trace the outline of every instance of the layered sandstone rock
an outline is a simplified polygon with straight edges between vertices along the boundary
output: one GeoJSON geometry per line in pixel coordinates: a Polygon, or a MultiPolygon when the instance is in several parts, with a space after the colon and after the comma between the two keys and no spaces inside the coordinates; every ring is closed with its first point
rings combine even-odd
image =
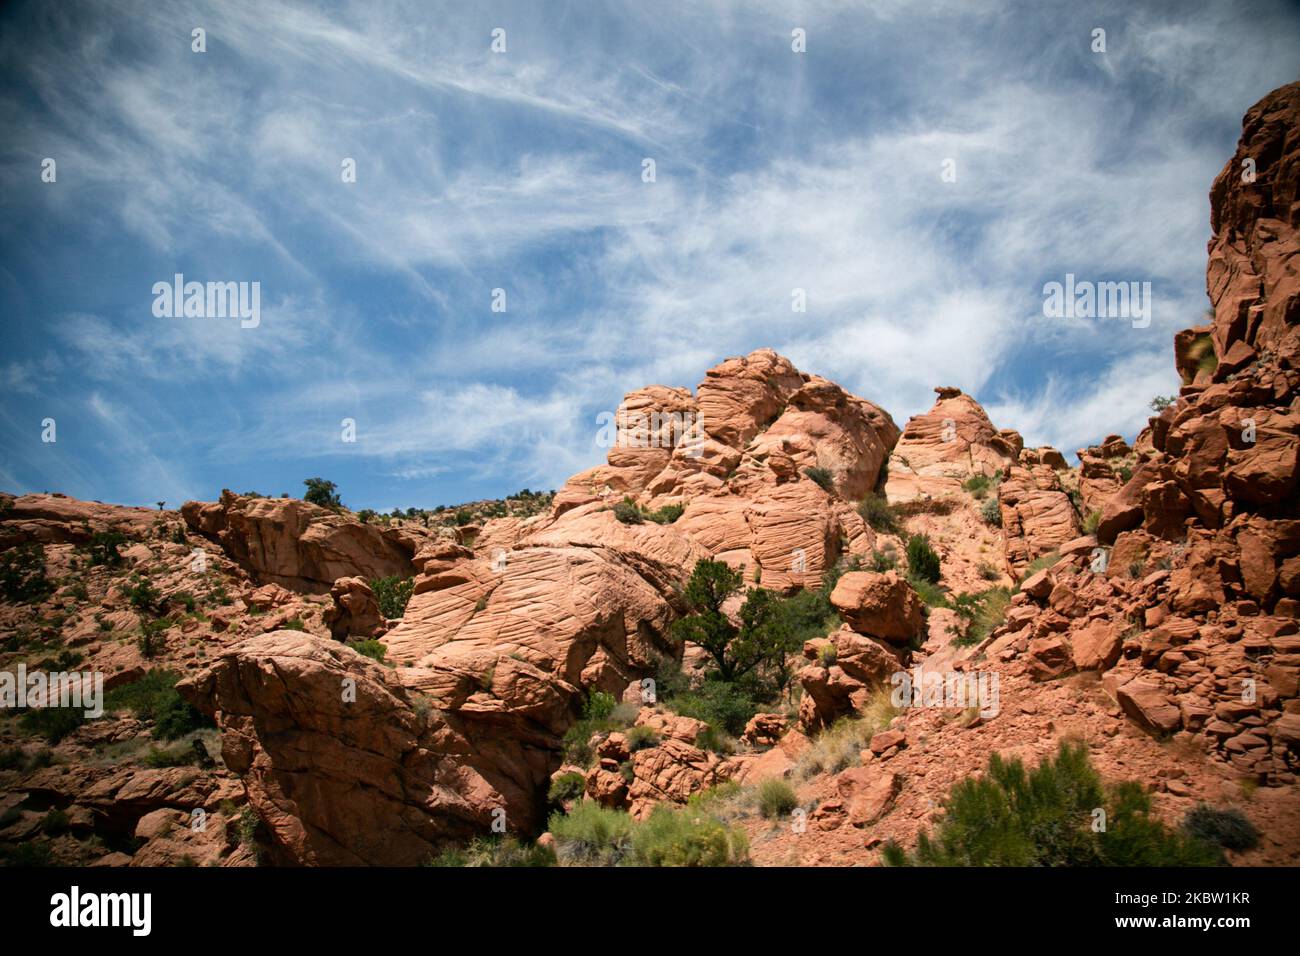
{"type": "Polygon", "coordinates": [[[909,420],[889,460],[886,494],[891,501],[904,501],[925,497],[941,497],[960,493],[962,483],[974,475],[991,476],[1008,468],[1016,461],[1024,442],[1016,432],[996,430],[980,404],[957,388],[937,387],[938,399],[930,410],[909,420]]]}
{"type": "Polygon", "coordinates": [[[338,578],[355,575],[371,578],[394,575],[409,577],[414,572],[413,557],[430,536],[422,529],[408,525],[381,528],[298,499],[273,499],[242,496],[224,490],[218,503],[187,502],[180,510],[189,528],[219,543],[226,553],[259,580],[310,593],[326,593],[338,578]]]}
{"type": "Polygon", "coordinates": [[[1065,466],[1064,460],[1054,448],[1022,450],[1019,461],[1008,470],[997,491],[1005,540],[1005,559],[1014,576],[1018,576],[1030,562],[1057,549],[1080,534],[1079,518],[1058,474],[1065,466]]]}

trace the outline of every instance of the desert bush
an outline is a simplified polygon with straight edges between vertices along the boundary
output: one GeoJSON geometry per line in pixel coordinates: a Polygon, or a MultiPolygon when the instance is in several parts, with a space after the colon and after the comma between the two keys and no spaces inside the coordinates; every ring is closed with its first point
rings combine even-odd
{"type": "Polygon", "coordinates": [[[87,546],[88,556],[88,563],[92,566],[100,566],[115,567],[122,564],[123,559],[118,549],[128,541],[125,535],[116,531],[99,531],[93,533],[87,546]]]}
{"type": "Polygon", "coordinates": [[[1098,528],[1101,517],[1101,511],[1098,509],[1094,509],[1085,517],[1082,523],[1082,529],[1085,534],[1095,534],[1098,528]]]}
{"type": "Polygon", "coordinates": [[[342,507],[342,503],[334,482],[317,477],[303,480],[306,490],[302,500],[324,507],[334,509],[342,507]]]}
{"type": "Polygon", "coordinates": [[[979,511],[981,519],[986,523],[995,527],[1000,527],[1002,523],[1001,511],[999,502],[996,497],[990,497],[982,503],[979,511]]]}
{"type": "Polygon", "coordinates": [[[585,790],[585,775],[572,770],[559,776],[552,781],[548,790],[548,800],[553,804],[559,804],[581,797],[585,790]]]}
{"type": "Polygon", "coordinates": [[[9,603],[23,603],[41,600],[51,592],[53,587],[46,574],[44,547],[38,542],[33,542],[9,549],[0,556],[0,600],[9,603]]]}
{"type": "Polygon", "coordinates": [[[437,867],[547,867],[556,865],[556,855],[549,849],[533,843],[525,843],[512,836],[494,836],[475,839],[462,847],[446,849],[431,859],[426,865],[437,867]]]}
{"type": "Polygon", "coordinates": [[[896,569],[897,565],[897,552],[891,549],[882,551],[880,550],[873,550],[871,557],[871,569],[878,573],[896,569]]]}
{"type": "Polygon", "coordinates": [[[590,766],[594,760],[594,752],[590,746],[590,739],[595,734],[624,729],[629,726],[634,715],[621,708],[613,694],[601,691],[594,691],[589,696],[584,706],[583,717],[568,729],[562,741],[562,750],[565,761],[585,768],[590,766]]]}
{"type": "Polygon", "coordinates": [[[883,494],[872,493],[867,495],[858,505],[858,513],[868,524],[873,530],[882,533],[897,533],[900,529],[900,521],[895,507],[889,503],[883,494]]]}
{"type": "Polygon", "coordinates": [[[85,722],[84,712],[81,708],[55,706],[32,709],[24,712],[19,722],[24,731],[42,737],[47,743],[56,744],[74,731],[85,722]]]}
{"type": "Polygon", "coordinates": [[[939,582],[941,572],[940,557],[931,545],[927,535],[912,535],[908,541],[906,551],[909,577],[933,583],[939,582]]]}
{"type": "Polygon", "coordinates": [[[372,579],[368,582],[374,593],[382,615],[389,619],[402,618],[414,589],[414,578],[405,578],[395,575],[372,579]]]}
{"type": "Polygon", "coordinates": [[[211,721],[181,697],[174,687],[181,676],[177,672],[155,667],[137,681],[113,689],[105,695],[104,706],[107,711],[131,710],[138,719],[154,721],[153,735],[156,739],[173,740],[197,729],[214,726],[211,721]]]}
{"type": "Polygon", "coordinates": [[[160,608],[161,594],[149,581],[143,578],[136,578],[128,585],[123,585],[120,589],[122,594],[126,597],[133,608],[142,613],[154,613],[160,608]]]}
{"type": "Polygon", "coordinates": [[[822,467],[809,467],[804,470],[804,475],[817,484],[824,490],[829,493],[834,493],[834,475],[829,469],[822,467]]]}
{"type": "Polygon", "coordinates": [[[882,854],[887,865],[956,866],[1166,866],[1213,865],[1219,851],[1200,840],[1171,830],[1150,815],[1150,796],[1138,783],[1126,782],[1107,789],[1090,763],[1087,747],[1081,743],[1063,743],[1054,758],[1045,759],[1028,773],[1018,759],[1007,762],[994,753],[983,776],[971,776],[953,785],[945,804],[946,812],[932,837],[923,830],[912,855],[890,840],[882,854]],[[1104,812],[1105,828],[1096,833],[1092,825],[1097,810],[1104,812]]]}
{"type": "Polygon", "coordinates": [[[660,524],[670,524],[674,522],[684,513],[685,507],[680,504],[670,504],[662,507],[653,512],[644,513],[645,519],[660,524]]]}
{"type": "Polygon", "coordinates": [[[875,734],[886,728],[899,711],[892,702],[890,688],[883,686],[875,690],[857,717],[843,718],[821,732],[799,758],[794,769],[795,778],[806,779],[820,773],[837,773],[860,762],[860,754],[875,734]]]}
{"type": "Polygon", "coordinates": [[[356,651],[360,654],[382,664],[389,663],[385,660],[387,647],[380,641],[372,638],[370,639],[351,639],[346,642],[347,646],[356,651]]]}
{"type": "Polygon", "coordinates": [[[622,501],[616,504],[613,509],[615,518],[623,524],[643,524],[643,517],[641,509],[630,497],[625,497],[622,501]]]}
{"type": "Polygon", "coordinates": [[[958,595],[949,601],[949,605],[966,625],[965,629],[957,628],[953,630],[954,636],[952,643],[959,646],[975,645],[987,638],[1003,621],[1012,596],[1010,590],[1004,587],[995,587],[979,593],[958,595]]]}
{"type": "Polygon", "coordinates": [[[660,804],[655,807],[650,816],[632,829],[631,838],[634,860],[638,865],[677,867],[712,867],[738,865],[748,860],[749,847],[745,832],[739,828],[730,828],[715,818],[697,813],[692,809],[673,808],[660,804]]]}
{"type": "Polygon", "coordinates": [[[629,752],[652,748],[658,745],[660,738],[658,732],[652,728],[644,726],[633,726],[626,731],[626,739],[629,752]]]}
{"type": "Polygon", "coordinates": [[[977,500],[983,500],[987,495],[990,488],[993,484],[992,480],[989,476],[982,474],[977,474],[972,476],[962,483],[962,488],[974,498],[977,500]]]}
{"type": "Polygon", "coordinates": [[[591,801],[584,801],[575,805],[569,814],[553,813],[548,822],[548,829],[555,839],[557,856],[561,862],[585,865],[618,865],[632,854],[633,819],[625,812],[603,807],[591,801]]]}
{"type": "Polygon", "coordinates": [[[778,818],[789,815],[798,805],[798,799],[794,788],[785,780],[777,778],[763,780],[758,789],[758,802],[761,816],[767,819],[778,818]]]}
{"type": "Polygon", "coordinates": [[[1242,812],[1234,808],[1226,809],[1216,809],[1204,804],[1200,804],[1187,813],[1182,823],[1183,830],[1192,836],[1208,844],[1236,851],[1251,849],[1258,844],[1259,836],[1258,830],[1242,812]]]}

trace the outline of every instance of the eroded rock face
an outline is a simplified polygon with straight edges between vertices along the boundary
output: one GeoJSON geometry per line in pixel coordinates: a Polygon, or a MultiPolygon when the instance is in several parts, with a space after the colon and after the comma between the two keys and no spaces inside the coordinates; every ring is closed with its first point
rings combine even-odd
{"type": "Polygon", "coordinates": [[[830,596],[831,602],[849,626],[858,633],[879,638],[894,644],[906,644],[921,632],[924,622],[924,607],[920,598],[907,580],[893,570],[882,573],[862,572],[850,572],[841,576],[830,596]]]}
{"type": "MultiPolygon", "coordinates": [[[[548,735],[517,727],[486,734],[466,715],[434,709],[390,670],[338,643],[296,631],[277,631],[249,640],[223,653],[207,670],[177,685],[184,697],[215,717],[222,731],[222,755],[227,767],[242,777],[251,805],[270,832],[272,851],[279,862],[315,865],[414,865],[423,862],[442,842],[488,832],[494,808],[504,810],[510,829],[529,829],[539,823],[535,794],[552,770],[548,735]]],[[[403,674],[417,684],[422,674],[403,674]]]]}
{"type": "Polygon", "coordinates": [[[297,499],[275,499],[240,496],[224,490],[219,503],[188,502],[180,509],[189,528],[220,543],[225,553],[264,583],[275,583],[306,593],[326,593],[339,577],[358,575],[367,578],[395,575],[408,578],[414,572],[412,558],[430,536],[417,527],[377,527],[297,499]]]}
{"type": "Polygon", "coordinates": [[[998,498],[1005,537],[1005,559],[1014,576],[1018,576],[1028,564],[1080,535],[1079,519],[1067,492],[1063,489],[1058,473],[1066,465],[1056,449],[1023,450],[1018,463],[1009,469],[998,488],[998,498]]]}
{"type": "Polygon", "coordinates": [[[387,628],[387,623],[380,611],[378,602],[372,589],[364,579],[357,577],[349,577],[336,580],[330,592],[333,605],[323,613],[324,620],[336,640],[345,641],[351,638],[371,639],[382,635],[387,628]]]}
{"type": "Polygon", "coordinates": [[[935,389],[939,397],[928,412],[910,419],[890,458],[886,494],[891,501],[905,501],[920,497],[940,497],[959,493],[962,482],[974,475],[993,475],[1010,467],[1019,455],[1023,442],[1016,432],[996,430],[980,404],[956,388],[940,387],[935,389]]]}

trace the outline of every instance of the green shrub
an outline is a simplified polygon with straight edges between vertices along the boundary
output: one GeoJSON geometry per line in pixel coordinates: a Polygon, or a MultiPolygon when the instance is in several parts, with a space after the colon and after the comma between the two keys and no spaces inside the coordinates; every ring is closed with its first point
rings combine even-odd
{"type": "Polygon", "coordinates": [[[362,655],[380,663],[386,663],[385,658],[387,648],[380,640],[373,639],[353,639],[346,642],[348,646],[362,655]]]}
{"type": "Polygon", "coordinates": [[[548,791],[548,800],[555,805],[581,797],[585,791],[585,778],[583,774],[572,770],[559,776],[552,781],[548,791]]]}
{"type": "Polygon", "coordinates": [[[404,578],[395,575],[371,579],[369,583],[375,596],[381,612],[385,618],[392,619],[402,618],[414,588],[414,578],[404,578]]]}
{"type": "Polygon", "coordinates": [[[34,602],[43,599],[53,590],[53,584],[47,579],[43,546],[38,541],[12,548],[0,555],[0,600],[10,603],[34,602]]]}
{"type": "Polygon", "coordinates": [[[1098,528],[1101,518],[1101,511],[1097,509],[1091,511],[1084,519],[1082,523],[1082,529],[1085,534],[1095,534],[1098,528]]]}
{"type": "Polygon", "coordinates": [[[1184,831],[1208,844],[1236,851],[1247,850],[1257,846],[1259,838],[1259,832],[1247,817],[1235,808],[1223,810],[1200,804],[1186,814],[1182,824],[1184,831]]]}
{"type": "Polygon", "coordinates": [[[697,813],[693,808],[679,809],[660,804],[654,808],[649,817],[637,825],[632,831],[632,842],[635,861],[640,865],[661,867],[714,867],[738,865],[747,861],[749,848],[745,832],[738,828],[730,828],[717,819],[697,813]]]}
{"type": "Polygon", "coordinates": [[[676,521],[683,514],[685,507],[679,504],[666,505],[655,511],[643,514],[646,519],[659,524],[670,524],[676,521]]]}
{"type": "Polygon", "coordinates": [[[629,752],[636,752],[640,750],[653,748],[659,744],[660,734],[652,728],[644,726],[633,726],[626,731],[626,739],[629,752]]]}
{"type": "Polygon", "coordinates": [[[302,500],[324,507],[334,509],[340,508],[343,504],[337,491],[337,485],[333,482],[318,477],[306,479],[302,482],[307,488],[302,500]]]}
{"type": "Polygon", "coordinates": [[[643,517],[640,507],[629,497],[625,497],[622,501],[616,504],[613,509],[615,518],[623,524],[643,524],[643,517]]]}
{"type": "Polygon", "coordinates": [[[992,633],[1003,621],[1011,599],[1011,591],[1004,587],[994,587],[983,592],[960,594],[950,600],[949,605],[966,625],[964,629],[955,626],[951,631],[954,635],[952,643],[958,646],[968,646],[980,643],[992,633]]]}
{"type": "Polygon", "coordinates": [[[829,469],[822,467],[810,467],[804,470],[804,475],[817,484],[824,490],[829,493],[834,493],[834,475],[829,469]]]}
{"type": "Polygon", "coordinates": [[[874,531],[889,534],[898,533],[900,529],[900,521],[895,507],[891,505],[883,494],[872,493],[867,495],[858,506],[858,513],[874,531]]]}
{"type": "Polygon", "coordinates": [[[1001,509],[997,497],[989,497],[980,507],[980,516],[983,521],[988,524],[995,527],[1001,527],[1002,523],[1001,509]]]}
{"type": "Polygon", "coordinates": [[[770,778],[763,781],[758,788],[759,813],[766,819],[779,818],[789,815],[798,805],[797,795],[793,787],[783,779],[770,778]]]}
{"type": "Polygon", "coordinates": [[[193,747],[181,744],[171,748],[163,748],[151,747],[141,760],[145,765],[152,768],[166,768],[190,765],[194,763],[195,753],[193,747]]]}
{"type": "Polygon", "coordinates": [[[938,583],[941,574],[940,563],[940,557],[932,547],[927,536],[918,534],[909,538],[906,551],[909,572],[909,576],[932,583],[938,583]]]}
{"type": "Polygon", "coordinates": [[[602,807],[592,801],[584,801],[575,805],[570,814],[552,813],[547,827],[555,839],[557,855],[561,862],[588,865],[618,865],[631,855],[633,822],[630,816],[625,812],[602,807]]]}
{"type": "Polygon", "coordinates": [[[871,569],[879,574],[889,570],[893,570],[897,568],[897,553],[892,550],[874,550],[871,555],[871,569]]]}
{"type": "Polygon", "coordinates": [[[50,810],[41,821],[41,829],[45,834],[53,836],[66,832],[69,826],[69,818],[67,813],[60,809],[56,808],[50,810]]]}
{"type": "Polygon", "coordinates": [[[475,839],[463,847],[444,850],[429,861],[428,865],[439,867],[548,867],[556,864],[555,854],[549,849],[533,843],[524,843],[512,836],[494,836],[475,839]]]}
{"type": "Polygon", "coordinates": [[[100,531],[92,534],[88,547],[89,565],[94,566],[116,567],[122,564],[123,559],[118,549],[128,541],[125,535],[115,531],[100,531]]]}
{"type": "Polygon", "coordinates": [[[583,717],[568,729],[562,741],[562,751],[565,761],[586,768],[591,766],[595,755],[589,743],[593,735],[627,727],[634,715],[624,712],[613,695],[602,691],[592,691],[585,703],[583,717]]]}
{"type": "Polygon", "coordinates": [[[961,484],[964,490],[977,500],[983,500],[987,495],[989,490],[993,483],[989,476],[982,474],[975,474],[961,484]]]}
{"type": "Polygon", "coordinates": [[[56,744],[74,731],[85,722],[84,711],[80,708],[55,706],[39,708],[26,711],[20,719],[20,725],[26,732],[42,737],[50,744],[56,744]]]}
{"type": "Polygon", "coordinates": [[[122,586],[121,591],[127,598],[132,607],[143,613],[152,613],[159,609],[161,600],[161,594],[147,579],[137,578],[129,585],[122,586]]]}
{"type": "Polygon", "coordinates": [[[284,622],[282,626],[285,629],[300,631],[306,631],[306,626],[300,617],[295,617],[284,622]]]}
{"type": "Polygon", "coordinates": [[[762,707],[741,685],[718,679],[706,679],[698,687],[674,696],[666,702],[677,714],[701,720],[734,736],[740,735],[748,722],[762,707]]]}
{"type": "Polygon", "coordinates": [[[113,689],[106,694],[104,704],[106,710],[112,711],[130,709],[138,719],[154,721],[153,735],[156,739],[173,740],[198,729],[213,726],[212,722],[179,695],[174,686],[180,677],[176,672],[156,667],[137,681],[113,689]]]}
{"type": "Polygon", "coordinates": [[[1149,406],[1152,410],[1158,414],[1177,401],[1177,396],[1156,396],[1150,401],[1149,406]]]}
{"type": "Polygon", "coordinates": [[[908,854],[891,840],[882,854],[887,865],[956,866],[1163,866],[1213,865],[1219,852],[1200,840],[1171,830],[1150,815],[1150,797],[1140,785],[1130,781],[1107,789],[1091,765],[1086,745],[1063,743],[1055,756],[1027,773],[1020,760],[1005,762],[994,753],[984,776],[966,778],[950,788],[945,814],[932,837],[922,831],[914,853],[908,854]],[[1104,828],[1092,825],[1103,818],[1104,828]]]}

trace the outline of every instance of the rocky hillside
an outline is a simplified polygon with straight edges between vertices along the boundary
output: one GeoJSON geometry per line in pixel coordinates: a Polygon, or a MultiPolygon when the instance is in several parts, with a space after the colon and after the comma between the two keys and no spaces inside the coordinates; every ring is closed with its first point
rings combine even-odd
{"type": "Polygon", "coordinates": [[[1240,146],[1213,185],[1207,286],[1214,320],[1176,336],[1173,359],[1185,384],[1132,443],[1117,435],[1067,458],[992,422],[974,397],[940,386],[934,408],[899,427],[885,409],[764,349],[717,364],[693,390],[653,385],[624,396],[606,464],[574,476],[550,498],[531,493],[508,508],[383,520],[299,501],[230,494],[172,512],[113,507],[49,494],[4,498],[0,509],[0,667],[104,674],[105,715],[36,706],[0,718],[0,850],[11,863],[188,864],[740,863],[813,865],[934,860],[923,837],[967,810],[951,799],[952,786],[984,773],[993,754],[1032,767],[1063,753],[1112,789],[1096,791],[1118,821],[1151,820],[1145,857],[1120,838],[1098,838],[1102,862],[1186,862],[1209,849],[1235,863],[1300,863],[1300,517],[1297,513],[1300,281],[1297,277],[1300,84],[1273,92],[1247,113],[1240,146]],[[1255,182],[1238,175],[1245,156],[1257,161],[1255,182]],[[914,697],[895,694],[903,675],[917,683],[914,697]],[[1230,824],[1238,836],[1205,842],[1230,824]]]}

